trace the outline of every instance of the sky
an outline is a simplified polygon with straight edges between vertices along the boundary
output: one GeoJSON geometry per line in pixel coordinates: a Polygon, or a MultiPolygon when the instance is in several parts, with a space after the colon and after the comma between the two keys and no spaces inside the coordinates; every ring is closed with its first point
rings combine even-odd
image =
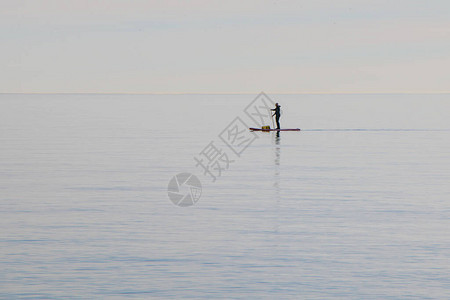
{"type": "Polygon", "coordinates": [[[262,0],[190,1],[47,0],[0,0],[0,93],[247,93],[256,94],[262,91],[269,93],[441,93],[450,92],[450,0],[352,0],[266,1],[262,0]]]}

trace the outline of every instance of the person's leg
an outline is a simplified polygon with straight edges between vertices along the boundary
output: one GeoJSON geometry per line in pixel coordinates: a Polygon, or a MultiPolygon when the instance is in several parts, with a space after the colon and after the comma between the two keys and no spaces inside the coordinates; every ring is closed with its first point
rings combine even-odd
{"type": "Polygon", "coordinates": [[[277,129],[280,129],[279,117],[276,118],[277,129]]]}

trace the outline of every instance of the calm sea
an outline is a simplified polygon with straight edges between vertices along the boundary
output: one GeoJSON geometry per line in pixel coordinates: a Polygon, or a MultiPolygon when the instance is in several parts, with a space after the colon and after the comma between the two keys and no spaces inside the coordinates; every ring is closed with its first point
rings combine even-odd
{"type": "Polygon", "coordinates": [[[450,95],[268,95],[282,107],[281,127],[302,128],[300,132],[265,133],[238,132],[246,138],[236,137],[243,146],[236,154],[228,144],[233,123],[242,121],[248,126],[256,126],[244,111],[257,95],[20,95],[2,94],[0,98],[0,298],[60,299],[161,298],[348,299],[449,299],[450,292],[450,95]],[[168,184],[173,176],[186,172],[196,175],[202,186],[200,200],[191,207],[178,207],[168,197],[168,184]],[[215,180],[194,160],[213,156],[221,159],[221,169],[207,169],[217,176],[215,180]]]}

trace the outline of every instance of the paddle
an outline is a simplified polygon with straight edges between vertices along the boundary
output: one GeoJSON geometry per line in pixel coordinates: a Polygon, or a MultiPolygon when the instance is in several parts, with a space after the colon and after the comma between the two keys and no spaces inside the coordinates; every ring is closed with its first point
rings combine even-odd
{"type": "Polygon", "coordinates": [[[269,111],[271,118],[273,126],[274,130],[275,128],[275,124],[273,118],[273,116],[271,112],[271,109],[269,109],[269,111]]]}

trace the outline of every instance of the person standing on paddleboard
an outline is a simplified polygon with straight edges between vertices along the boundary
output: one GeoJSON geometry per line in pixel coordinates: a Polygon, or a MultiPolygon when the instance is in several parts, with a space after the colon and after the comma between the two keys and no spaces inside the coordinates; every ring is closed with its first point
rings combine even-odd
{"type": "Polygon", "coordinates": [[[276,105],[274,109],[271,109],[271,111],[274,111],[274,115],[273,113],[272,117],[275,116],[276,118],[277,129],[280,129],[280,125],[279,121],[280,117],[280,107],[281,107],[278,103],[274,104],[276,105]]]}

